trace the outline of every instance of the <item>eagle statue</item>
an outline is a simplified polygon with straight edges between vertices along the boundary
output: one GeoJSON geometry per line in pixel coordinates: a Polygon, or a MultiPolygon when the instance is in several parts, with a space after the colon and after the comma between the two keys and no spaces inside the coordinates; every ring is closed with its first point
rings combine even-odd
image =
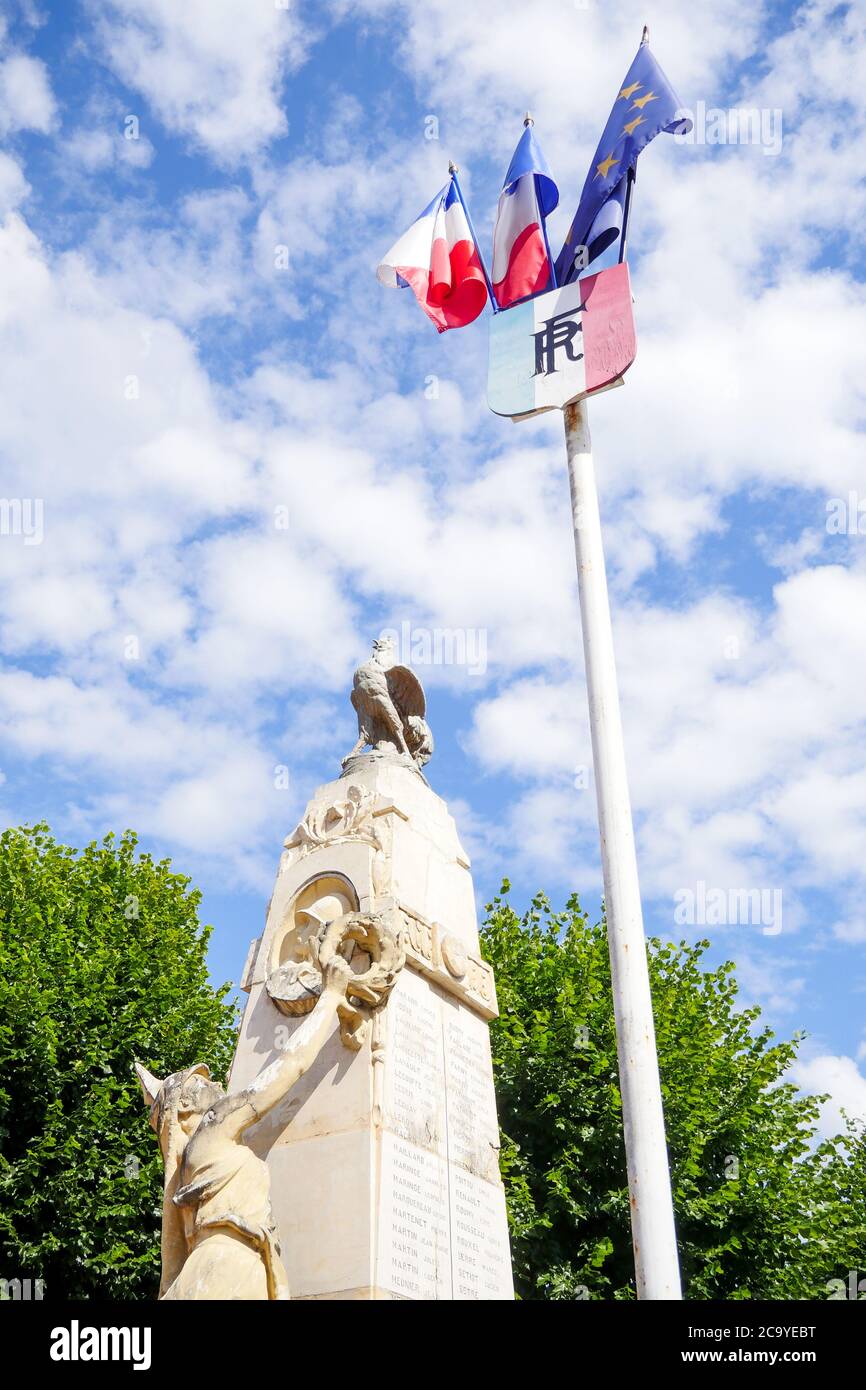
{"type": "Polygon", "coordinates": [[[409,759],[420,769],[429,759],[433,751],[433,735],[425,719],[426,703],[423,687],[417,677],[408,667],[395,663],[395,649],[393,640],[386,637],[373,642],[372,656],[355,671],[351,699],[358,716],[358,741],[343,761],[343,767],[368,745],[380,753],[395,752],[409,759]]]}

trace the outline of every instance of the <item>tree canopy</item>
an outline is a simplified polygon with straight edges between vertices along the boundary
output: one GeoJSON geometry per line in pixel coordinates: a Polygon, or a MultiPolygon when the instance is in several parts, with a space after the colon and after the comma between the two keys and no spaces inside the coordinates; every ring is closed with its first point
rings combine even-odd
{"type": "Polygon", "coordinates": [[[224,1078],[235,1040],[235,1011],[225,997],[230,986],[212,987],[205,962],[209,930],[198,921],[199,894],[169,864],[136,852],[137,838],[131,831],[77,851],[54,841],[47,826],[5,830],[0,839],[0,1274],[5,1279],[43,1279],[46,1298],[130,1298],[154,1296],[159,1281],[159,1239],[162,1199],[162,1162],[132,1069],[136,1057],[161,1075],[204,1060],[224,1078]]]}
{"type": "MultiPolygon", "coordinates": [[[[76,850],[56,842],[45,825],[0,834],[0,1242],[2,1279],[43,1279],[47,1298],[151,1298],[158,1286],[162,1164],[131,1068],[136,1057],[161,1075],[205,1060],[223,1080],[236,1039],[236,1010],[207,978],[208,929],[198,921],[199,893],[170,864],[139,853],[133,832],[76,850]]],[[[856,1125],[829,1142],[815,1137],[820,1097],[802,1096],[786,1077],[801,1038],[777,1042],[755,1008],[739,1009],[733,964],[706,968],[707,944],[649,942],[648,951],[685,1295],[694,1299],[828,1298],[830,1283],[863,1266],[866,1249],[866,1141],[856,1125]]],[[[523,1299],[633,1298],[633,1271],[610,974],[605,923],[591,925],[575,896],[557,913],[541,894],[521,918],[508,904],[508,884],[489,907],[481,944],[496,973],[501,1014],[491,1031],[516,1286],[523,1299]]]]}
{"type": "MultiPolygon", "coordinates": [[[[759,1008],[738,1008],[734,964],[708,969],[703,960],[709,942],[671,944],[651,940],[648,954],[685,1298],[699,1299],[827,1299],[829,1282],[863,1266],[866,1249],[866,1140],[856,1124],[832,1141],[816,1140],[820,1097],[803,1096],[786,1077],[802,1037],[780,1042],[759,1021],[759,1008]]],[[[540,894],[522,918],[508,905],[508,882],[487,910],[481,947],[496,971],[500,1015],[491,1032],[516,1285],[520,1297],[532,1299],[629,1298],[634,1296],[629,1210],[607,935],[604,923],[591,925],[574,895],[560,913],[540,894]]]]}

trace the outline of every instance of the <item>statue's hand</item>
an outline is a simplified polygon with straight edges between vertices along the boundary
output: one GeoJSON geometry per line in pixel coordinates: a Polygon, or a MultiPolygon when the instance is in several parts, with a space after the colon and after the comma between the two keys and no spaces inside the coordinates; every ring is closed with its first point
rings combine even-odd
{"type": "Polygon", "coordinates": [[[360,1046],[361,1025],[370,1018],[371,1012],[385,1004],[405,959],[405,952],[400,937],[382,914],[353,912],[324,925],[310,941],[312,959],[322,974],[324,990],[342,996],[337,1008],[344,1026],[341,1032],[345,1043],[356,1048],[360,1046]],[[368,968],[356,973],[341,954],[341,945],[352,940],[371,958],[368,968]]]}
{"type": "Polygon", "coordinates": [[[354,974],[348,961],[336,950],[330,959],[321,963],[324,985],[325,989],[336,993],[345,998],[348,986],[354,974]]]}

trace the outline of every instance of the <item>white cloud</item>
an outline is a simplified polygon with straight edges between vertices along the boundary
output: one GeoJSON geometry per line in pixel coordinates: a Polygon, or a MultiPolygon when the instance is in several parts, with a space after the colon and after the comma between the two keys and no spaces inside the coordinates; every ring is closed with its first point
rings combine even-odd
{"type": "MultiPolygon", "coordinates": [[[[489,668],[481,675],[434,666],[421,675],[475,702],[466,734],[467,773],[494,774],[509,788],[496,815],[469,818],[469,839],[491,873],[505,856],[530,871],[598,888],[594,789],[573,786],[590,755],[560,421],[512,427],[485,416],[483,331],[435,337],[408,294],[384,296],[371,274],[376,257],[443,180],[444,146],[462,159],[479,226],[488,230],[494,202],[477,154],[491,148],[504,169],[528,103],[563,186],[561,221],[570,215],[598,128],[645,18],[632,0],[581,9],[567,4],[546,29],[522,2],[356,5],[398,40],[425,107],[443,118],[440,145],[405,130],[381,151],[359,129],[370,113],[339,100],[316,148],[272,166],[265,147],[286,130],[280,91],[307,44],[294,13],[212,0],[94,0],[90,7],[105,60],[167,127],[223,164],[252,160],[235,185],[193,190],[162,211],[145,197],[104,198],[76,253],[58,255],[14,215],[0,231],[0,343],[6,404],[0,422],[5,491],[45,497],[47,534],[40,548],[0,542],[1,635],[8,666],[0,692],[6,746],[69,779],[82,825],[125,820],[259,882],[263,846],[298,813],[311,749],[336,761],[352,722],[342,691],[371,624],[476,628],[486,634],[489,668]],[[223,388],[208,376],[194,332],[213,315],[280,334],[253,367],[239,358],[223,388]],[[307,353],[304,317],[341,346],[323,373],[307,353]],[[273,766],[289,762],[295,785],[288,798],[273,788],[273,766]],[[288,273],[274,273],[276,245],[291,247],[288,273]],[[123,659],[129,635],[141,641],[138,663],[123,659]],[[288,530],[274,528],[275,506],[287,508],[288,530]],[[334,235],[352,229],[335,261],[334,235]]],[[[776,161],[756,150],[683,148],[662,139],[647,153],[632,232],[640,353],[625,387],[592,407],[643,888],[661,907],[688,883],[784,888],[786,933],[804,919],[800,894],[861,884],[866,795],[866,668],[854,618],[866,605],[862,556],[831,566],[808,524],[823,496],[861,485],[866,371],[866,296],[847,268],[812,267],[831,236],[859,228],[864,199],[856,166],[826,159],[808,122],[815,102],[857,64],[850,10],[838,36],[818,23],[828,6],[809,6],[809,19],[770,47],[767,75],[736,95],[785,106],[786,145],[776,161]],[[715,568],[707,538],[735,553],[725,500],[750,488],[765,499],[792,489],[792,541],[757,542],[786,575],[773,594],[747,602],[749,578],[715,568]],[[677,594],[667,603],[652,588],[655,567],[677,594]]],[[[658,55],[687,102],[724,87],[739,56],[752,54],[762,9],[738,0],[695,23],[693,6],[674,0],[652,33],[658,55]]],[[[745,985],[777,1012],[803,1008],[803,963],[748,941],[745,985]]],[[[74,173],[121,170],[117,114],[93,107],[67,137],[74,173]]],[[[51,97],[27,64],[6,119],[48,130],[51,97]]],[[[0,155],[0,206],[19,204],[28,190],[22,169],[0,155]]],[[[837,940],[859,942],[863,923],[835,908],[837,940]]],[[[160,145],[144,108],[139,163],[160,145]]]]}
{"type": "Polygon", "coordinates": [[[812,560],[819,556],[826,538],[826,531],[820,531],[814,528],[804,529],[797,539],[780,543],[763,536],[758,540],[769,564],[787,574],[796,573],[802,569],[812,560]]]}
{"type": "Polygon", "coordinates": [[[181,200],[169,225],[155,223],[151,208],[125,204],[105,210],[91,229],[87,245],[88,258],[100,267],[100,279],[115,300],[155,317],[164,317],[181,326],[191,326],[212,315],[247,320],[262,308],[256,285],[251,283],[247,271],[243,223],[251,208],[247,197],[238,187],[191,193],[181,200]]]}
{"type": "Polygon", "coordinates": [[[303,61],[307,43],[294,5],[285,7],[269,3],[247,4],[240,14],[235,0],[117,0],[90,0],[89,7],[105,59],[122,81],[144,97],[168,130],[191,139],[217,162],[229,164],[252,154],[288,129],[280,99],[282,79],[303,61]]]}
{"type": "Polygon", "coordinates": [[[816,1094],[829,1094],[829,1099],[821,1105],[820,1132],[828,1138],[842,1131],[844,1124],[843,1111],[854,1120],[866,1121],[866,1079],[852,1057],[823,1054],[806,1059],[798,1059],[790,1070],[791,1079],[804,1090],[816,1094]]]}
{"type": "MultiPolygon", "coordinates": [[[[542,130],[557,130],[557,140],[575,142],[575,135],[584,135],[586,167],[593,150],[585,140],[584,127],[595,126],[607,111],[640,40],[647,9],[635,0],[611,0],[603,6],[562,4],[549,16],[550,24],[539,23],[539,14],[520,0],[478,0],[471,6],[456,0],[431,0],[421,7],[403,0],[357,0],[353,6],[377,18],[396,42],[419,88],[427,94],[431,110],[450,115],[449,134],[480,127],[480,134],[497,142],[507,163],[514,142],[502,120],[507,112],[515,122],[530,105],[542,130]]],[[[762,21],[762,7],[744,0],[733,0],[722,9],[708,10],[696,29],[693,8],[684,0],[670,0],[651,32],[655,51],[684,102],[707,87],[732,59],[749,54],[762,21]]]]}
{"type": "Polygon", "coordinates": [[[113,169],[121,171],[127,168],[140,169],[147,168],[154,158],[155,150],[150,140],[139,134],[135,139],[129,139],[121,132],[102,126],[89,127],[85,126],[77,129],[64,139],[63,151],[65,158],[78,165],[89,174],[113,169]]]}
{"type": "Polygon", "coordinates": [[[289,744],[270,728],[255,701],[265,682],[273,693],[312,679],[318,688],[344,680],[354,646],[350,607],[297,530],[278,534],[256,481],[255,431],[222,415],[190,341],[172,324],[125,308],[79,255],[49,258],[22,220],[12,215],[0,230],[0,271],[8,288],[0,314],[0,347],[9,397],[0,425],[6,496],[38,497],[44,505],[43,542],[28,547],[14,534],[0,536],[1,639],[9,664],[0,681],[0,719],[5,747],[50,766],[59,783],[79,784],[70,813],[91,830],[122,822],[219,862],[222,877],[238,873],[262,886],[261,852],[271,825],[274,851],[299,805],[273,784],[276,763],[301,764],[306,752],[302,731],[289,744]],[[15,661],[36,657],[43,674],[15,668],[15,661]],[[80,792],[82,769],[88,769],[86,798],[80,792]]]}
{"type": "MultiPolygon", "coordinates": [[[[356,630],[359,600],[378,605],[384,625],[472,628],[486,633],[488,670],[473,678],[463,669],[434,667],[422,672],[426,681],[481,695],[467,745],[483,768],[528,782],[514,799],[507,834],[552,864],[579,850],[585,864],[596,864],[592,790],[574,791],[575,768],[591,763],[580,667],[580,641],[560,444],[546,444],[550,427],[505,435],[492,453],[486,436],[469,438],[465,393],[446,380],[436,402],[386,392],[346,364],[324,379],[289,366],[260,368],[233,399],[239,418],[222,413],[190,342],[174,325],[125,307],[121,253],[99,278],[79,255],[48,262],[24,223],[12,217],[0,237],[10,292],[5,308],[11,406],[0,423],[0,444],[21,469],[19,490],[45,496],[46,543],[26,553],[0,546],[4,644],[10,654],[54,652],[85,685],[118,668],[126,636],[138,636],[147,677],[162,691],[206,696],[222,721],[230,691],[255,740],[259,697],[310,682],[319,690],[339,690],[366,642],[356,630]],[[427,450],[439,438],[463,463],[435,486],[426,467],[427,450]],[[47,380],[55,407],[47,417],[37,402],[47,380]],[[285,508],[288,530],[274,527],[276,507],[285,508]],[[58,455],[75,463],[57,473],[58,455]]],[[[825,565],[792,575],[777,587],[771,612],[717,594],[673,610],[629,595],[622,568],[615,621],[644,890],[661,901],[698,878],[722,886],[784,886],[786,926],[793,928],[804,888],[863,876],[859,852],[866,809],[866,768],[859,752],[866,676],[847,616],[866,605],[866,581],[858,570],[825,565]]],[[[720,525],[704,490],[680,493],[669,509],[655,480],[643,506],[638,496],[608,515],[609,550],[627,557],[638,534],[684,558],[696,529],[720,525]]],[[[230,192],[194,203],[183,215],[206,226],[211,206],[230,219],[238,197],[230,192]]],[[[147,265],[134,271],[148,299],[147,265]]],[[[238,252],[226,249],[227,277],[238,252]]]]}
{"type": "Polygon", "coordinates": [[[577,682],[559,686],[540,678],[511,682],[499,696],[479,702],[475,709],[470,747],[487,768],[533,778],[562,777],[579,765],[591,763],[591,753],[585,741],[581,702],[586,694],[577,682]]]}
{"type": "Polygon", "coordinates": [[[351,621],[352,611],[337,580],[333,559],[295,533],[275,529],[271,516],[256,530],[212,540],[190,553],[185,577],[196,585],[199,608],[198,632],[177,653],[167,675],[171,680],[208,689],[238,691],[248,684],[260,689],[298,686],[324,690],[344,687],[357,646],[351,621]]]}
{"type": "MultiPolygon", "coordinates": [[[[784,930],[793,929],[802,916],[797,899],[804,886],[825,887],[829,881],[862,880],[866,873],[862,852],[866,811],[866,759],[861,738],[866,719],[866,673],[850,628],[850,614],[866,608],[863,576],[836,566],[823,566],[798,575],[777,586],[775,611],[766,619],[742,603],[713,597],[674,612],[632,600],[614,615],[633,803],[637,814],[643,889],[651,897],[664,898],[701,879],[712,886],[782,888],[785,901],[784,930]]],[[[511,683],[475,707],[470,746],[484,767],[539,782],[570,783],[576,763],[589,762],[584,692],[570,681],[554,682],[548,677],[511,683]]]]}
{"type": "Polygon", "coordinates": [[[780,1017],[788,1018],[795,1012],[801,1012],[806,994],[807,980],[802,974],[802,961],[788,956],[779,956],[778,952],[756,947],[752,941],[736,948],[737,981],[741,991],[738,1004],[742,1007],[760,1006],[763,1016],[760,1024],[776,1025],[780,1017]]]}
{"type": "MultiPolygon", "coordinates": [[[[508,842],[511,847],[510,862],[520,864],[524,872],[532,872],[540,886],[542,876],[556,871],[563,875],[564,866],[575,864],[575,823],[582,808],[589,812],[585,794],[564,788],[538,787],[515,799],[507,814],[508,842]]],[[[585,897],[601,890],[600,874],[587,864],[580,864],[580,892],[585,897]]],[[[566,867],[564,877],[572,877],[566,867]]]]}
{"type": "Polygon", "coordinates": [[[0,136],[27,129],[46,133],[50,130],[55,114],[55,104],[44,64],[39,60],[22,53],[13,52],[0,61],[0,136]]]}
{"type": "Polygon", "coordinates": [[[30,187],[19,164],[10,156],[0,150],[0,219],[19,206],[30,192],[30,187]]]}

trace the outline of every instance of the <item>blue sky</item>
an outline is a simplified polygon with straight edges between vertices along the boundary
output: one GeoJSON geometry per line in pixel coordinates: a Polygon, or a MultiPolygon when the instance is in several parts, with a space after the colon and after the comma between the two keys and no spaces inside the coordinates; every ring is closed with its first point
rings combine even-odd
{"type": "Polygon", "coordinates": [[[457,631],[484,642],[485,662],[420,665],[438,748],[428,774],[458,819],[482,904],[507,873],[519,905],[541,887],[558,903],[574,888],[596,912],[601,888],[581,651],[560,418],[510,425],[485,409],[486,320],[439,337],[407,293],[387,293],[375,281],[376,262],[442,184],[454,158],[486,253],[502,177],[529,107],[563,195],[549,232],[558,250],[611,103],[647,22],[656,54],[689,110],[763,112],[756,140],[683,144],[661,136],[641,158],[630,244],[639,351],[626,385],[592,407],[647,929],[664,935],[713,938],[713,956],[737,960],[744,994],[780,1032],[809,1031],[795,1080],[833,1096],[824,1124],[834,1127],[840,1106],[866,1114],[866,854],[866,563],[864,181],[854,151],[866,135],[866,36],[862,6],[725,1],[696,15],[689,3],[348,0],[315,4],[219,0],[6,0],[0,7],[0,454],[3,498],[42,503],[39,544],[9,521],[0,537],[0,813],[7,824],[43,818],[73,844],[128,825],[203,887],[215,977],[237,979],[249,939],[260,930],[283,839],[354,740],[350,674],[382,627],[457,631]],[[742,888],[781,902],[781,923],[679,924],[675,909],[703,887],[725,897],[742,888]],[[854,523],[835,535],[827,518],[843,504],[854,523]]]}

